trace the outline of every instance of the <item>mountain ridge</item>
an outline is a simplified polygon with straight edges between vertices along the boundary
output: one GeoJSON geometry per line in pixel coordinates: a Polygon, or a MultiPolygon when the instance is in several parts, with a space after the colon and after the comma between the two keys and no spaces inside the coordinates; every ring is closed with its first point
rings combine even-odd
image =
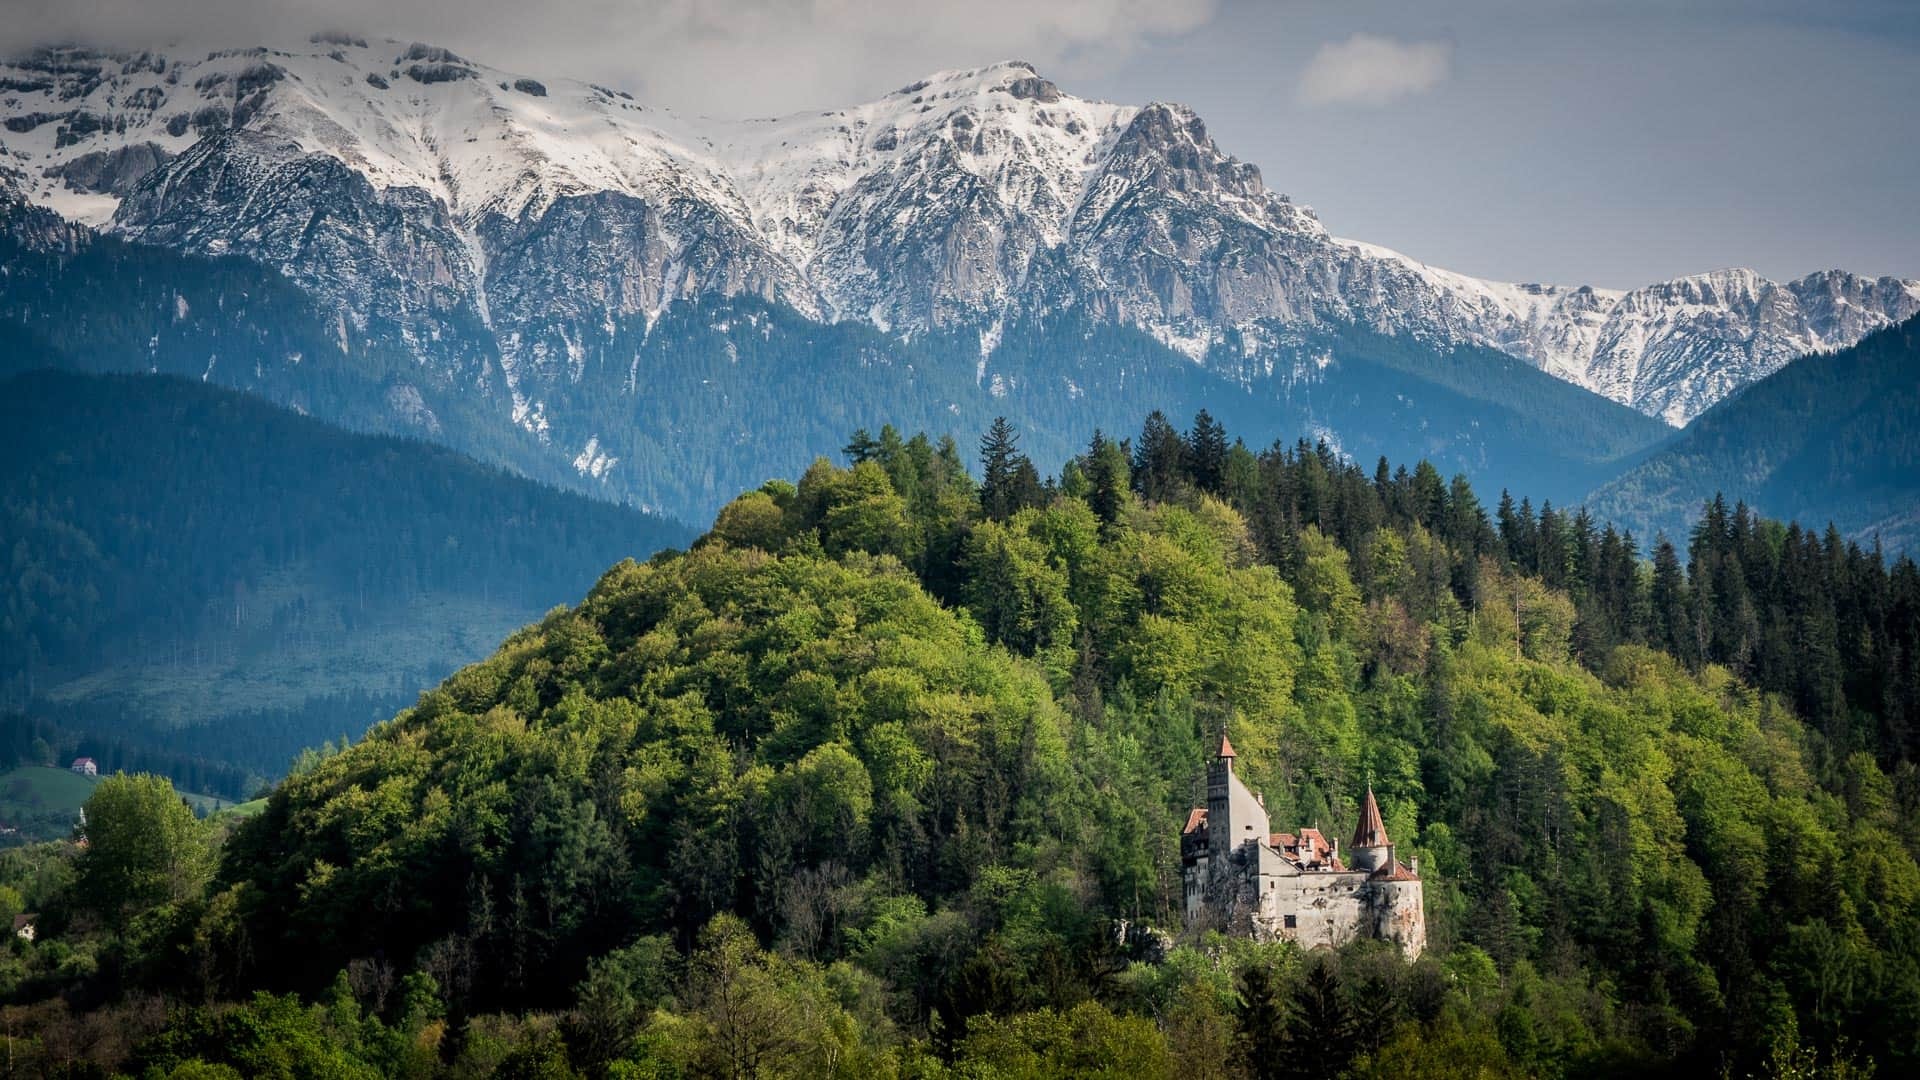
{"type": "Polygon", "coordinates": [[[1717,404],[1687,429],[1591,493],[1587,504],[1602,518],[1624,523],[1649,539],[1658,530],[1677,540],[1695,524],[1703,504],[1719,493],[1728,503],[1745,502],[1756,512],[1818,530],[1832,523],[1848,539],[1900,553],[1920,548],[1920,482],[1920,442],[1909,423],[1920,402],[1920,316],[1868,336],[1852,347],[1792,364],[1717,404]]]}
{"type": "Polygon", "coordinates": [[[1268,188],[1257,167],[1221,152],[1193,110],[1163,102],[1134,107],[1074,98],[1021,61],[938,73],[864,105],[760,121],[693,121],[592,84],[521,77],[438,48],[333,34],[291,48],[226,50],[193,57],[48,48],[0,69],[1,144],[18,163],[31,201],[135,239],[206,253],[242,252],[276,267],[362,324],[390,324],[392,339],[426,361],[455,346],[454,379],[511,398],[518,422],[536,432],[553,381],[578,377],[584,353],[626,315],[655,320],[668,305],[701,294],[754,295],[826,321],[852,319],[903,335],[965,326],[990,358],[1006,320],[1077,307],[1143,330],[1200,364],[1233,363],[1229,347],[1277,369],[1298,358],[1297,332],[1353,323],[1445,349],[1484,344],[1675,425],[1801,354],[1832,350],[1920,309],[1920,282],[1828,272],[1776,284],[1748,271],[1715,272],[1624,291],[1491,282],[1437,269],[1384,247],[1333,237],[1307,208],[1268,188]]]}

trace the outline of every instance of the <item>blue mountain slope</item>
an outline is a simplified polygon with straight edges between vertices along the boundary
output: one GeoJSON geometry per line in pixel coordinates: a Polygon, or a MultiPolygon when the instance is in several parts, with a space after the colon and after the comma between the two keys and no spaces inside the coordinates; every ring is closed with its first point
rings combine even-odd
{"type": "Polygon", "coordinates": [[[1803,358],[1705,413],[1668,445],[1592,493],[1588,503],[1599,516],[1628,524],[1644,537],[1659,529],[1677,537],[1715,492],[1748,503],[1767,516],[1821,529],[1831,521],[1846,535],[1866,543],[1876,538],[1892,552],[1920,549],[1920,319],[1910,319],[1836,353],[1803,358]]]}

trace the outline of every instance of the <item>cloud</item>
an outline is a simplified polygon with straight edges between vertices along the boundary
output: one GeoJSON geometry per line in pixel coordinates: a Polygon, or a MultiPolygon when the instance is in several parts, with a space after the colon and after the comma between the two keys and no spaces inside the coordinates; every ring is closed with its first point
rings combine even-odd
{"type": "Polygon", "coordinates": [[[1344,41],[1321,46],[1304,69],[1297,88],[1297,99],[1308,106],[1344,105],[1379,106],[1406,97],[1428,92],[1447,80],[1451,75],[1452,44],[1445,41],[1403,42],[1390,38],[1357,32],[1344,41]]]}
{"type": "Polygon", "coordinates": [[[1023,58],[1061,80],[1103,73],[1153,40],[1197,30],[1217,15],[1218,0],[1166,3],[1162,0],[545,0],[0,0],[0,52],[11,53],[53,40],[144,47],[173,42],[193,48],[302,41],[314,30],[331,29],[440,44],[494,66],[539,77],[572,77],[626,88],[656,103],[719,116],[763,115],[850,104],[938,70],[1023,58]]]}

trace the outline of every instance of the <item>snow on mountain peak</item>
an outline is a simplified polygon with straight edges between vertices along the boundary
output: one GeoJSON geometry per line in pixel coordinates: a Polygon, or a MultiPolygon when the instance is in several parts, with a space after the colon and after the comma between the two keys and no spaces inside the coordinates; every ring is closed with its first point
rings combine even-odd
{"type": "Polygon", "coordinates": [[[1309,210],[1268,189],[1257,168],[1220,152],[1193,111],[1177,105],[1125,106],[1070,96],[1023,60],[939,72],[861,105],[763,120],[695,121],[592,83],[518,76],[433,45],[327,33],[279,48],[107,52],[70,47],[42,49],[0,67],[0,169],[31,203],[153,243],[259,257],[339,306],[358,325],[393,320],[410,348],[460,332],[462,308],[492,332],[510,388],[532,369],[578,370],[585,336],[704,292],[759,294],[815,318],[862,320],[894,333],[968,324],[993,341],[1009,316],[1070,306],[1145,330],[1200,362],[1233,333],[1245,344],[1278,340],[1283,329],[1347,322],[1445,347],[1466,343],[1497,347],[1558,376],[1678,424],[1800,354],[1839,347],[1920,309],[1920,283],[1828,272],[1781,284],[1737,267],[1626,290],[1492,282],[1430,266],[1384,247],[1332,237],[1309,210]]]}
{"type": "Polygon", "coordinates": [[[714,196],[727,190],[703,163],[687,153],[671,118],[611,90],[566,80],[546,84],[476,63],[439,46],[322,34],[301,46],[174,53],[114,53],[80,49],[43,50],[13,64],[4,79],[9,117],[5,151],[28,172],[34,198],[93,225],[108,221],[125,191],[88,190],[83,173],[101,156],[144,145],[170,158],[207,135],[236,127],[285,141],[303,152],[332,155],[379,187],[419,187],[468,220],[490,212],[513,216],[561,195],[608,189],[642,196],[684,184],[714,196]]]}

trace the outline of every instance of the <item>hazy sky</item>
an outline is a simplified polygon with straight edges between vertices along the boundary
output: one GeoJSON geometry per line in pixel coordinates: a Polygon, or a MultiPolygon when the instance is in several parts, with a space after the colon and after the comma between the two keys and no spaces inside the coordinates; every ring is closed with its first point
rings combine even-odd
{"type": "Polygon", "coordinates": [[[325,26],[445,44],[495,66],[540,76],[569,75],[626,88],[652,102],[715,115],[761,115],[864,101],[936,69],[1026,58],[1070,92],[1121,101],[1174,100],[1194,105],[1227,151],[1261,166],[1270,186],[1314,207],[1335,233],[1394,247],[1431,263],[1487,277],[1625,286],[1720,266],[1749,265],[1777,278],[1829,267],[1920,277],[1920,9],[1917,0],[1621,0],[1473,0],[1461,3],[1348,0],[551,0],[0,0],[0,46],[9,50],[58,38],[133,44],[181,39],[212,44],[281,40],[325,26]]]}

